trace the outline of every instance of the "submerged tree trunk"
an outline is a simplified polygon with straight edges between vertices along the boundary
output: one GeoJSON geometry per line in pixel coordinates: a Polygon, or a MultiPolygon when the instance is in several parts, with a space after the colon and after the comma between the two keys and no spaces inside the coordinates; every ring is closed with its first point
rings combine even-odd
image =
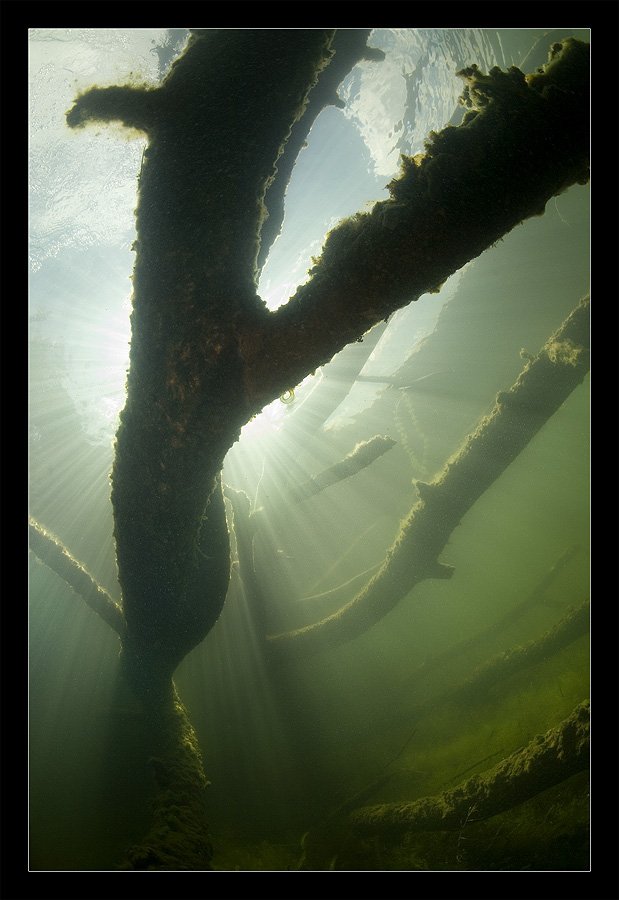
{"type": "Polygon", "coordinates": [[[168,697],[154,708],[148,710],[143,729],[143,739],[151,754],[146,761],[154,774],[155,788],[151,809],[151,824],[147,834],[130,848],[117,868],[139,870],[210,870],[213,853],[207,819],[206,790],[208,785],[197,737],[177,694],[174,689],[168,697]]]}
{"type": "Polygon", "coordinates": [[[209,632],[224,604],[229,574],[229,546],[219,476],[225,454],[251,416],[390,313],[433,288],[525,218],[542,212],[549,197],[588,177],[587,46],[572,40],[556,45],[546,71],[527,77],[515,69],[483,75],[474,67],[464,72],[467,113],[462,125],[431,136],[426,155],[405,160],[401,177],[390,184],[391,198],[333,230],[309,280],[282,309],[270,314],[256,293],[256,262],[265,213],[264,198],[294,123],[302,119],[310,92],[333,57],[334,31],[222,31],[193,33],[185,52],[158,89],[118,88],[92,89],[80,97],[66,118],[73,128],[94,120],[119,120],[148,134],[139,190],[130,365],[126,401],[117,435],[112,488],[118,566],[126,628],[122,651],[127,673],[139,692],[165,692],[178,662],[209,632]]]}
{"type": "MultiPolygon", "coordinates": [[[[278,179],[277,163],[295,124],[300,122],[326,67],[335,65],[342,77],[359,57],[379,59],[360,42],[338,46],[334,30],[229,30],[194,31],[184,52],[159,88],[93,88],[80,96],[66,118],[71,128],[114,119],[148,134],[139,186],[130,361],[126,403],[117,433],[112,478],[112,499],[121,604],[95,594],[95,608],[120,635],[124,673],[151,721],[157,787],[153,832],[129,854],[128,865],[135,868],[209,868],[210,854],[202,803],[205,780],[196,739],[175,693],[171,675],[182,659],[206,636],[221,612],[229,580],[230,550],[220,478],[224,457],[251,417],[385,317],[439,284],[528,216],[541,214],[549,198],[588,177],[588,47],[572,39],[554,47],[546,70],[527,77],[515,69],[483,75],[473,67],[463,72],[467,112],[463,125],[431,135],[426,154],[404,160],[401,177],[390,183],[390,198],[333,229],[309,279],[282,309],[270,314],[256,292],[257,261],[270,188],[278,179]]],[[[437,575],[438,536],[424,552],[423,576],[437,575]]],[[[422,488],[422,506],[441,507],[442,484],[422,488]]],[[[512,418],[518,398],[507,393],[498,404],[512,418]]],[[[89,594],[93,586],[76,575],[75,589],[89,594]]],[[[334,101],[331,84],[321,106],[334,101]]],[[[497,447],[502,468],[505,447],[497,447]]],[[[463,497],[471,491],[459,480],[463,497]]]]}

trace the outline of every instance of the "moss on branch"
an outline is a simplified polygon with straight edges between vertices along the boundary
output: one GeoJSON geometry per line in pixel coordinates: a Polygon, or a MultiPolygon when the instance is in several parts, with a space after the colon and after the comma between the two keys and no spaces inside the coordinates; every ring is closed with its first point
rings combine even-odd
{"type": "Polygon", "coordinates": [[[212,849],[206,817],[205,792],[208,785],[196,734],[174,689],[167,700],[155,708],[150,708],[147,728],[152,755],[148,761],[153,773],[155,784],[155,793],[152,803],[152,820],[150,829],[143,839],[128,850],[125,859],[117,868],[139,870],[211,870],[212,849]]]}
{"type": "Polygon", "coordinates": [[[588,600],[572,610],[551,629],[541,637],[523,646],[516,646],[489,660],[472,673],[467,679],[448,695],[449,700],[465,700],[472,703],[483,701],[487,696],[488,692],[511,676],[531,666],[542,662],[588,632],[590,616],[590,605],[588,600]]]}
{"type": "Polygon", "coordinates": [[[419,831],[449,831],[462,829],[464,822],[488,818],[523,802],[579,772],[587,769],[589,764],[589,702],[585,701],[575,708],[571,715],[558,726],[535,738],[528,745],[512,754],[496,766],[481,775],[475,775],[456,788],[439,795],[421,798],[413,802],[394,803],[362,808],[352,813],[350,820],[355,830],[362,834],[396,834],[419,831]]]}
{"type": "Polygon", "coordinates": [[[157,121],[158,112],[157,103],[158,94],[156,89],[145,86],[112,86],[108,87],[91,87],[77,98],[72,108],[67,112],[66,121],[70,128],[84,128],[89,122],[118,122],[124,126],[148,133],[157,121]]]}
{"type": "Polygon", "coordinates": [[[310,271],[311,279],[299,287],[291,300],[258,328],[242,334],[241,351],[245,364],[245,387],[251,403],[259,407],[279,396],[286,387],[299,383],[308,372],[329,361],[337,351],[396,310],[425,293],[438,290],[445,279],[529,217],[542,214],[548,200],[575,183],[586,183],[589,171],[588,45],[569,39],[553,47],[549,63],[544,70],[528,77],[514,68],[505,73],[496,68],[484,76],[475,66],[460,73],[466,82],[463,102],[468,109],[463,124],[430,134],[424,154],[403,158],[401,174],[389,184],[390,199],[377,203],[368,214],[357,214],[341,223],[328,236],[321,256],[310,271]]]}
{"type": "Polygon", "coordinates": [[[225,455],[252,414],[244,393],[236,330],[240,317],[251,322],[266,314],[255,290],[256,260],[264,212],[264,195],[292,126],[303,114],[311,88],[330,59],[333,30],[204,30],[195,32],[159,88],[122,87],[94,88],[79,97],[66,119],[73,128],[92,120],[118,120],[146,131],[148,138],[138,191],[136,261],[133,278],[132,335],[126,404],[121,414],[112,475],[112,499],[119,575],[128,630],[122,645],[125,671],[137,690],[166,691],[176,664],[206,636],[222,609],[229,578],[229,541],[218,475],[225,455]]]}
{"type": "Polygon", "coordinates": [[[382,567],[361,592],[340,610],[315,624],[268,637],[273,656],[316,652],[352,639],[363,633],[381,619],[419,582],[429,578],[446,577],[447,573],[438,560],[453,530],[481,495],[490,487],[584,378],[589,369],[589,302],[587,297],[574,310],[536,356],[525,367],[512,387],[498,395],[494,409],[484,418],[432,483],[417,482],[419,499],[403,523],[382,567]],[[557,352],[557,348],[569,346],[569,352],[557,352]]]}
{"type": "Polygon", "coordinates": [[[32,517],[29,522],[29,542],[30,548],[37,558],[63,579],[84,601],[94,611],[123,639],[125,635],[126,624],[121,606],[99,585],[81,563],[77,561],[60,541],[32,517]]]}

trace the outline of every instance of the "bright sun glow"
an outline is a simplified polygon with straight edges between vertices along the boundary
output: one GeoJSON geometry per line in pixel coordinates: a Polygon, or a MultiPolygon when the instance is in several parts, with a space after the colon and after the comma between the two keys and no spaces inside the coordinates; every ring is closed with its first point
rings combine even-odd
{"type": "MultiPolygon", "coordinates": [[[[451,493],[431,483],[524,366],[519,347],[535,353],[588,284],[588,202],[585,185],[575,186],[535,217],[448,279],[438,294],[399,298],[404,307],[366,331],[337,353],[312,356],[316,371],[297,384],[278,383],[281,392],[246,424],[225,457],[221,476],[230,536],[217,531],[217,496],[189,427],[160,453],[147,426],[118,447],[114,439],[127,396],[138,192],[146,136],[134,141],[105,125],[70,131],[65,113],[86,88],[139,81],[156,86],[189,38],[188,29],[29,29],[29,513],[68,548],[127,613],[129,658],[137,622],[150,642],[147,659],[166,658],[164,627],[176,647],[191,644],[190,621],[177,641],[176,610],[184,615],[194,571],[208,572],[194,621],[200,629],[206,615],[213,629],[174,671],[174,683],[195,733],[182,744],[161,741],[159,728],[175,727],[178,715],[159,715],[155,684],[152,702],[137,708],[122,672],[119,638],[59,575],[29,553],[29,871],[103,871],[156,866],[160,836],[174,852],[185,845],[182,783],[194,745],[204,748],[205,808],[212,831],[216,871],[338,870],[417,870],[454,861],[457,872],[496,858],[502,871],[521,858],[529,824],[568,856],[584,835],[579,819],[560,833],[561,800],[585,772],[555,786],[549,818],[545,796],[482,822],[469,810],[454,831],[355,838],[350,816],[358,805],[421,799],[476,776],[553,724],[588,690],[586,637],[524,671],[456,704],[454,692],[474,668],[505,648],[508,659],[588,595],[588,393],[581,387],[488,491],[485,469],[499,471],[505,455],[495,438],[482,462],[451,493]],[[366,609],[345,644],[337,644],[341,620],[366,609]],[[577,564],[552,585],[561,558],[569,546],[577,564]],[[270,636],[296,632],[282,656],[270,636]],[[196,500],[194,543],[182,542],[196,500]],[[143,526],[144,543],[130,539],[134,523],[143,526]],[[466,498],[482,491],[478,506],[467,511],[466,498]],[[168,591],[168,571],[179,586],[178,597],[168,591]],[[230,556],[230,581],[217,584],[230,556]],[[145,583],[155,587],[140,611],[145,583]],[[186,754],[176,770],[175,747],[186,754]]],[[[401,155],[419,153],[429,132],[442,129],[454,115],[464,66],[518,65],[543,32],[420,29],[375,29],[368,44],[386,52],[384,61],[362,60],[336,88],[341,104],[326,107],[311,127],[287,185],[280,233],[270,246],[256,290],[272,314],[294,296],[336,223],[385,199],[401,155]]],[[[225,91],[226,60],[216,55],[217,108],[236,115],[236,98],[225,91]]],[[[192,234],[218,226],[207,217],[212,184],[188,185],[207,201],[192,234]]],[[[167,413],[164,378],[138,387],[167,413]]],[[[323,294],[355,307],[355,279],[323,294]]],[[[277,373],[282,343],[259,363],[277,373]]],[[[292,338],[296,349],[313,340],[304,322],[292,338]]],[[[145,300],[143,353],[149,349],[148,296],[145,300]]],[[[202,838],[191,814],[188,847],[202,838]]],[[[195,288],[208,311],[208,292],[198,277],[195,288]]],[[[224,417],[229,384],[215,398],[224,417]]],[[[202,154],[189,123],[188,148],[202,154]]],[[[226,172],[219,172],[215,191],[226,191],[226,172]]],[[[251,169],[252,143],[241,148],[251,169]]],[[[174,347],[175,333],[155,337],[174,347]]]]}
{"type": "Polygon", "coordinates": [[[241,439],[244,441],[257,437],[275,433],[281,428],[286,412],[286,406],[279,398],[268,405],[257,415],[252,418],[241,430],[241,439]]]}

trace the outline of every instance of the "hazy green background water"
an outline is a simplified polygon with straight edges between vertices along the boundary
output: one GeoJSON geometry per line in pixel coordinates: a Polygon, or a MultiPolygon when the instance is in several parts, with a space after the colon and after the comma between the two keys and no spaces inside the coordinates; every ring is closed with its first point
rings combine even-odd
{"type": "MultiPolygon", "coordinates": [[[[589,492],[588,378],[464,519],[440,559],[456,568],[451,581],[424,581],[370,632],[342,647],[273,672],[264,664],[260,634],[235,566],[224,614],[204,643],[181,664],[176,681],[204,749],[217,866],[282,869],[299,862],[303,833],[314,830],[335,807],[388,772],[393,776],[366,801],[413,799],[453,786],[449,779],[496,752],[480,771],[563,719],[588,692],[588,641],[584,637],[553,657],[504,683],[469,707],[440,701],[441,695],[493,654],[538,637],[588,596],[589,492]],[[537,606],[511,628],[421,676],[423,662],[485,628],[525,598],[567,548],[579,549],[537,606]],[[437,702],[432,712],[418,712],[433,696],[437,702]]],[[[225,480],[262,506],[254,558],[269,607],[269,628],[277,630],[314,621],[354,596],[351,590],[313,600],[302,599],[335,588],[380,561],[415,499],[414,478],[430,479],[522,368],[521,347],[534,354],[588,290],[589,189],[577,186],[548,204],[545,216],[528,221],[449,282],[439,296],[426,296],[394,318],[366,372],[393,373],[419,339],[436,329],[410,367],[415,376],[451,369],[435,383],[401,397],[374,385],[356,385],[342,416],[317,436],[290,427],[314,381],[300,389],[290,409],[277,404],[245,433],[226,459],[225,480]],[[292,503],[288,490],[377,432],[390,435],[398,444],[363,472],[300,504],[292,503]]],[[[32,246],[49,248],[38,255],[31,282],[30,512],[59,536],[105,586],[117,594],[109,490],[115,397],[105,378],[116,385],[123,363],[127,284],[133,260],[126,240],[54,239],[35,214],[32,246]],[[95,299],[91,288],[103,263],[109,274],[95,299]],[[116,349],[102,364],[101,347],[116,349]]],[[[146,822],[150,774],[135,764],[132,712],[112,707],[118,640],[59,579],[31,557],[30,581],[30,864],[33,869],[111,868],[146,822]]],[[[344,134],[376,186],[385,160],[358,136],[372,119],[359,99],[369,95],[352,78],[346,95],[359,118],[340,116],[303,161],[289,191],[296,204],[263,278],[271,297],[285,292],[286,261],[309,252],[313,242],[298,235],[314,208],[302,208],[320,178],[330,181],[344,134]]],[[[448,108],[444,74],[456,50],[438,33],[380,35],[397,60],[407,46],[413,59],[426,49],[426,102],[448,108]]],[[[457,50],[486,66],[520,61],[542,32],[458,33],[457,50]]],[[[368,867],[467,866],[462,843],[426,846],[421,838],[416,846],[384,848],[368,867]]],[[[512,835],[514,867],[539,867],[539,859],[522,836],[536,819],[534,807],[496,826],[497,835],[512,835]]],[[[500,836],[482,862],[489,868],[510,864],[500,836]]],[[[574,821],[582,820],[586,785],[573,781],[574,821]]],[[[349,194],[328,214],[337,217],[358,207],[364,200],[349,194]]],[[[348,859],[334,838],[324,865],[348,859]]],[[[549,838],[548,860],[560,859],[549,838]]],[[[37,67],[35,84],[46,75],[37,67]]]]}

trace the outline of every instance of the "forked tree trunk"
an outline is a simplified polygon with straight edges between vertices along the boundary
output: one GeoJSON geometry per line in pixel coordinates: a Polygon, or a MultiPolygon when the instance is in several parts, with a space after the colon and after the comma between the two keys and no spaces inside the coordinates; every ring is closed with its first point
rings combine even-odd
{"type": "MultiPolygon", "coordinates": [[[[94,605],[121,637],[124,672],[150,719],[157,790],[153,831],[130,854],[128,865],[138,868],[209,868],[210,853],[201,797],[205,783],[196,737],[175,694],[171,676],[182,658],[206,636],[222,610],[229,578],[229,544],[220,480],[223,459],[249,418],[392,312],[431,290],[530,215],[541,214],[549,198],[588,177],[588,47],[574,40],[555,45],[547,71],[526,77],[516,69],[484,75],[474,68],[464,71],[466,115],[462,125],[431,136],[425,155],[405,160],[401,177],[390,183],[390,198],[332,230],[310,279],[283,308],[271,314],[256,294],[256,272],[267,190],[277,177],[276,164],[294,125],[302,120],[311,92],[338,53],[334,30],[246,30],[198,31],[159,88],[93,88],[80,96],[66,118],[71,127],[115,119],[144,131],[149,139],[139,184],[130,363],[126,401],[117,434],[112,479],[112,498],[121,605],[93,593],[94,605]]],[[[444,488],[439,484],[425,490],[422,505],[440,507],[444,488]]],[[[510,417],[516,414],[509,392],[499,401],[510,417]]],[[[348,68],[365,53],[358,45],[347,61],[348,68]]],[[[331,85],[322,106],[333,101],[331,85]]],[[[91,595],[91,584],[77,579],[91,595]]]]}
{"type": "Polygon", "coordinates": [[[71,126],[116,119],[145,131],[148,137],[138,197],[131,350],[126,403],[117,433],[112,489],[118,569],[126,627],[122,650],[126,673],[140,693],[166,692],[176,665],[206,636],[223,607],[229,578],[229,547],[219,475],[225,455],[250,417],[389,314],[439,284],[525,218],[542,213],[549,197],[588,177],[588,47],[572,39],[554,46],[546,71],[526,77],[516,69],[483,75],[474,67],[464,71],[466,116],[462,125],[431,136],[425,155],[404,160],[402,175],[390,184],[391,199],[333,229],[310,278],[284,307],[271,314],[256,293],[256,265],[265,211],[264,198],[277,173],[276,164],[295,123],[302,122],[309,96],[333,58],[334,31],[223,31],[194,32],[185,51],[158,89],[94,88],[81,96],[66,117],[71,126]]]}

